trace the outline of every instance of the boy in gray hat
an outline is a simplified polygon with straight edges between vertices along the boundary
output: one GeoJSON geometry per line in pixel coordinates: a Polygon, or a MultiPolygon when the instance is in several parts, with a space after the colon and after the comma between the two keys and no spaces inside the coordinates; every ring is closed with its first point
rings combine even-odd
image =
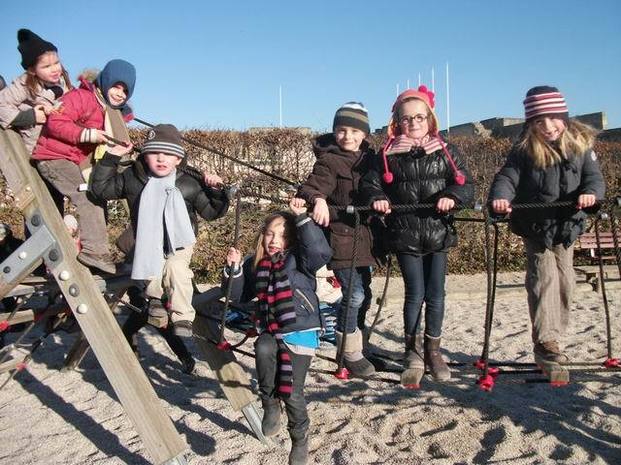
{"type": "Polygon", "coordinates": [[[206,173],[199,179],[183,169],[185,158],[181,134],[172,124],[161,124],[154,127],[149,133],[139,156],[132,165],[121,173],[117,172],[120,156],[130,152],[132,147],[115,146],[109,150],[95,167],[91,176],[91,192],[102,200],[127,199],[135,240],[132,279],[145,281],[146,286],[145,293],[149,301],[149,314],[158,317],[169,315],[176,335],[191,337],[195,312],[191,304],[193,289],[192,283],[193,273],[189,267],[197,232],[197,214],[207,220],[219,218],[226,213],[229,203],[224,191],[211,188],[223,184],[219,176],[206,173]],[[167,296],[169,309],[164,309],[161,298],[167,296]]]}

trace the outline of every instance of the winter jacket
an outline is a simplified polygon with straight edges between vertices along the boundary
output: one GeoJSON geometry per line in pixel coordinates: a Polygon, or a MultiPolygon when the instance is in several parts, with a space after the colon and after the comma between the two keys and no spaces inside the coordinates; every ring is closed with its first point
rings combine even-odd
{"type": "MultiPolygon", "coordinates": [[[[536,168],[528,154],[514,147],[509,154],[504,165],[496,175],[490,189],[488,202],[499,199],[505,199],[514,204],[535,202],[576,201],[581,194],[594,194],[599,201],[605,196],[605,183],[595,154],[591,149],[581,156],[570,155],[567,159],[545,169],[536,168]]],[[[548,248],[561,243],[568,248],[583,231],[586,213],[573,207],[559,208],[514,210],[511,214],[510,223],[511,230],[517,235],[539,241],[548,248]]]]}
{"type": "MultiPolygon", "coordinates": [[[[148,180],[148,169],[142,155],[122,172],[118,172],[120,157],[106,153],[100,161],[95,165],[89,181],[91,194],[102,200],[127,199],[133,231],[137,231],[137,226],[141,193],[148,180]]],[[[223,216],[228,209],[229,203],[228,199],[224,192],[213,190],[194,177],[184,173],[181,169],[177,169],[175,186],[180,190],[185,202],[195,234],[197,233],[197,214],[207,220],[212,220],[223,216]]]]}
{"type": "MultiPolygon", "coordinates": [[[[325,199],[329,207],[334,206],[361,205],[357,196],[358,186],[361,178],[369,168],[369,164],[374,155],[367,142],[363,141],[360,152],[343,151],[337,144],[333,134],[329,133],[318,137],[313,142],[313,147],[317,160],[309,177],[299,190],[296,196],[304,199],[309,205],[313,205],[317,198],[325,199]]],[[[354,216],[341,209],[329,208],[330,212],[329,239],[333,252],[330,268],[336,270],[350,267],[353,252],[354,216]]],[[[356,266],[372,266],[375,262],[371,252],[372,240],[369,228],[363,224],[359,229],[356,266]]]]}
{"type": "MultiPolygon", "coordinates": [[[[99,101],[96,95],[96,88],[93,83],[82,78],[80,87],[69,92],[60,98],[62,105],[58,111],[50,115],[42,131],[38,142],[33,152],[32,158],[36,160],[44,160],[67,159],[79,165],[95,150],[97,144],[87,143],[80,143],[80,137],[84,128],[104,130],[105,120],[105,104],[99,101]]],[[[123,119],[127,122],[134,118],[130,110],[123,113],[123,119]]]]}
{"type": "MultiPolygon", "coordinates": [[[[416,147],[407,153],[388,154],[387,159],[389,168],[393,175],[393,182],[389,184],[383,182],[380,174],[384,172],[381,157],[376,157],[375,165],[361,181],[361,196],[368,205],[377,200],[388,200],[391,205],[400,204],[410,205],[431,203],[435,205],[438,199],[444,197],[452,198],[456,204],[456,208],[465,208],[474,201],[474,188],[471,177],[467,170],[463,158],[455,146],[448,145],[447,149],[451,154],[456,165],[466,178],[465,185],[457,185],[454,181],[454,173],[441,148],[427,155],[421,147],[416,147]]],[[[392,252],[421,255],[432,252],[442,252],[458,244],[453,215],[440,214],[433,208],[408,212],[394,211],[386,217],[387,229],[385,240],[385,247],[392,252]]]]}
{"type": "Polygon", "coordinates": [[[20,133],[29,154],[33,151],[43,127],[41,124],[36,124],[34,117],[34,107],[38,105],[54,106],[57,101],[55,94],[51,89],[45,88],[40,88],[34,99],[26,86],[26,73],[14,80],[12,84],[0,91],[0,126],[6,129],[12,127],[20,133]],[[33,112],[28,117],[30,124],[13,125],[18,115],[28,114],[24,112],[33,112]]]}
{"type": "MultiPolygon", "coordinates": [[[[282,330],[284,334],[298,331],[321,328],[318,298],[316,294],[316,272],[330,261],[332,251],[321,229],[305,213],[296,217],[297,233],[297,244],[295,249],[288,252],[285,258],[285,264],[284,268],[288,276],[293,294],[293,298],[296,314],[296,321],[283,327],[282,330]]],[[[254,257],[243,261],[241,270],[234,274],[231,292],[231,303],[247,303],[256,297],[256,273],[253,269],[254,257]]],[[[226,288],[227,274],[223,280],[223,288],[226,288]]]]}

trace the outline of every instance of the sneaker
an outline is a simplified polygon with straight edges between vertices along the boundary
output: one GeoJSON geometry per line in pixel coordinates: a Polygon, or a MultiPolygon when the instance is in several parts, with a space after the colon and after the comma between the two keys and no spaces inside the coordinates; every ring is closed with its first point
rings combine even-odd
{"type": "Polygon", "coordinates": [[[90,268],[94,268],[107,274],[116,274],[116,266],[108,254],[102,254],[98,255],[85,252],[80,252],[77,256],[77,260],[82,264],[90,268]]]}
{"type": "Polygon", "coordinates": [[[192,325],[192,321],[188,320],[180,320],[173,323],[173,334],[180,337],[192,337],[193,335],[192,325]]]}
{"type": "Polygon", "coordinates": [[[548,341],[550,342],[536,343],[534,347],[534,352],[536,356],[546,361],[553,362],[561,364],[568,363],[569,359],[564,353],[562,353],[556,341],[548,341]]]}
{"type": "Polygon", "coordinates": [[[168,316],[168,312],[160,299],[156,298],[149,298],[148,309],[149,316],[156,318],[164,318],[168,316]]]}

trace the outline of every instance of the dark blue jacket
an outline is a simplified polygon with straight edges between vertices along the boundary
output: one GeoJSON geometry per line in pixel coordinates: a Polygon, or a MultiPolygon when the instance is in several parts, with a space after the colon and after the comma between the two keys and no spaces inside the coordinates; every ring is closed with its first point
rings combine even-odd
{"type": "MultiPolygon", "coordinates": [[[[330,261],[332,254],[332,250],[325,237],[322,230],[305,214],[296,217],[297,233],[297,246],[286,254],[285,261],[285,267],[293,294],[293,298],[296,314],[296,321],[282,328],[284,334],[299,331],[321,328],[318,298],[316,294],[316,272],[330,261]]],[[[256,274],[253,268],[254,256],[244,259],[241,272],[234,274],[231,293],[231,303],[247,303],[256,297],[256,274]]],[[[225,289],[227,279],[226,274],[223,280],[223,289],[225,289]]]]}

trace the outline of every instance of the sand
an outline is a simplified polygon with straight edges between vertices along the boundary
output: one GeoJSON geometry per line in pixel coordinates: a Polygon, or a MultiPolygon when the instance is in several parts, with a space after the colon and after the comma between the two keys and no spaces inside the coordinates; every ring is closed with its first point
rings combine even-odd
{"type": "MultiPolygon", "coordinates": [[[[570,385],[557,389],[544,382],[525,382],[525,378],[540,379],[540,375],[501,375],[490,393],[480,390],[475,383],[479,374],[469,365],[481,354],[485,305],[485,275],[449,276],[443,347],[449,360],[464,363],[463,367],[453,368],[453,380],[440,385],[425,377],[420,390],[406,390],[394,382],[399,375],[387,372],[378,375],[393,382],[352,380],[343,382],[326,373],[310,372],[306,383],[311,421],[310,464],[475,464],[492,463],[525,464],[557,463],[578,464],[621,464],[621,373],[573,373],[570,385]]],[[[77,370],[65,373],[58,370],[76,335],[59,333],[50,336],[26,369],[0,391],[0,463],[17,465],[36,464],[150,464],[149,456],[91,352],[77,370]]],[[[284,464],[287,460],[289,441],[285,425],[269,447],[254,439],[241,414],[231,408],[205,361],[198,362],[195,376],[181,373],[179,361],[153,329],[142,329],[140,341],[141,362],[165,408],[188,444],[187,460],[188,464],[284,464]]],[[[533,362],[525,295],[520,273],[501,274],[490,351],[491,359],[533,362]]],[[[574,360],[602,360],[606,354],[605,321],[601,295],[593,291],[588,283],[578,285],[566,342],[567,354],[574,360]]],[[[401,327],[402,284],[398,278],[391,282],[389,303],[370,342],[395,358],[402,356],[401,327]]],[[[618,282],[607,287],[614,330],[613,354],[620,355],[621,288],[618,282]]],[[[334,364],[315,358],[311,369],[334,370],[334,364]]],[[[254,377],[253,360],[242,355],[240,362],[254,377]]],[[[375,279],[373,285],[378,295],[384,279],[375,279]]],[[[321,350],[322,355],[333,356],[334,350],[321,350]]]]}

